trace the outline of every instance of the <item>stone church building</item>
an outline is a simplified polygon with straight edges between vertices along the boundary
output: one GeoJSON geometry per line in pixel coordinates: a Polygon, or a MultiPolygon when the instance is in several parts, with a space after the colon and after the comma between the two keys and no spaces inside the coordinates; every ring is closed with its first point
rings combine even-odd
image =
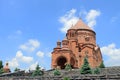
{"type": "Polygon", "coordinates": [[[91,68],[95,68],[95,67],[99,66],[102,61],[102,57],[101,53],[100,48],[96,43],[96,33],[80,19],[79,19],[77,23],[68,30],[67,29],[66,38],[63,39],[62,42],[58,41],[57,44],[57,45],[54,49],[52,53],[52,61],[51,65],[52,69],[54,69],[58,67],[62,69],[64,69],[66,64],[70,64],[72,67],[73,68],[80,68],[83,64],[84,58],[87,57],[89,64],[91,68]]]}

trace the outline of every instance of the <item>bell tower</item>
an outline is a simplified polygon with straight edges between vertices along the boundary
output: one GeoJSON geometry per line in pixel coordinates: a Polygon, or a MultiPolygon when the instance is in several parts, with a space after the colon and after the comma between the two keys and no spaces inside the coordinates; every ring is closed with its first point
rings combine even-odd
{"type": "Polygon", "coordinates": [[[77,23],[68,30],[66,34],[66,38],[61,41],[63,42],[58,41],[57,43],[57,47],[55,48],[54,49],[52,53],[52,61],[51,66],[53,69],[58,67],[57,66],[61,68],[62,69],[64,69],[66,63],[70,64],[73,68],[79,68],[83,65],[83,61],[86,56],[87,58],[91,68],[95,68],[95,67],[99,66],[102,61],[102,57],[101,53],[100,48],[96,43],[96,33],[88,26],[80,19],[77,23]],[[62,46],[61,44],[62,42],[62,46]]]}

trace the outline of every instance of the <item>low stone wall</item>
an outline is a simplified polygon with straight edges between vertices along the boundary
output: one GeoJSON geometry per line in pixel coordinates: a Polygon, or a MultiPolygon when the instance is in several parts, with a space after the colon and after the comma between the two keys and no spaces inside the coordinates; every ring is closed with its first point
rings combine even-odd
{"type": "Polygon", "coordinates": [[[27,75],[24,75],[24,73],[19,74],[15,73],[9,74],[9,73],[5,75],[1,75],[0,80],[63,80],[64,77],[68,77],[72,80],[120,80],[120,66],[118,67],[109,67],[101,69],[100,70],[100,74],[86,74],[84,75],[80,74],[80,70],[78,69],[74,69],[70,71],[62,70],[60,70],[61,75],[59,76],[54,76],[53,72],[54,74],[54,71],[53,70],[47,71],[44,72],[44,75],[35,77],[31,77],[30,75],[25,76],[27,75]]]}
{"type": "MultiPolygon", "coordinates": [[[[72,80],[120,80],[120,75],[118,74],[116,74],[112,75],[114,74],[110,75],[89,75],[85,74],[87,75],[74,75],[66,76],[67,77],[71,78],[69,79],[72,80]]],[[[0,77],[0,80],[63,80],[63,79],[65,76],[53,76],[55,77],[51,76],[52,77],[48,76],[44,77],[46,76],[31,77],[25,76],[21,76],[19,77],[0,77]]]]}
{"type": "Polygon", "coordinates": [[[56,77],[53,77],[52,78],[46,77],[38,77],[34,78],[36,77],[31,78],[25,77],[1,77],[0,80],[61,80],[63,78],[59,77],[54,78],[56,77]]]}

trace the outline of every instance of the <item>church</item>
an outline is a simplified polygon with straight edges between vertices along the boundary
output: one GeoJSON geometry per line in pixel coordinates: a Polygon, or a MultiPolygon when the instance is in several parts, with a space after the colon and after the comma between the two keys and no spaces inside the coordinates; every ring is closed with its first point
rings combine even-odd
{"type": "Polygon", "coordinates": [[[86,57],[87,57],[90,67],[93,68],[98,67],[102,61],[102,56],[100,48],[96,43],[96,33],[80,19],[79,19],[75,25],[74,26],[72,25],[70,29],[67,30],[66,37],[61,41],[57,41],[57,45],[56,46],[53,50],[54,51],[50,54],[52,54],[52,58],[51,65],[52,69],[58,68],[63,69],[64,69],[66,64],[70,64],[71,65],[73,69],[80,68],[83,64],[85,56],[86,57]]]}
{"type": "MultiPolygon", "coordinates": [[[[51,54],[52,54],[52,64],[51,62],[52,71],[51,69],[46,71],[42,71],[42,75],[40,74],[35,77],[34,75],[33,77],[33,73],[35,74],[37,74],[32,71],[29,71],[28,73],[23,70],[21,71],[16,71],[12,73],[7,73],[11,71],[10,70],[8,66],[8,64],[7,62],[4,68],[3,68],[6,73],[0,74],[0,80],[62,80],[67,78],[71,80],[120,80],[120,66],[108,67],[103,68],[99,68],[100,72],[99,70],[96,74],[95,71],[95,69],[92,69],[93,74],[89,74],[81,75],[80,70],[77,68],[81,68],[84,63],[84,59],[87,58],[89,65],[91,68],[95,68],[99,66],[103,60],[102,61],[102,56],[100,48],[96,43],[96,33],[80,19],[79,19],[77,23],[73,26],[73,24],[70,29],[67,30],[66,37],[61,41],[57,41],[57,45],[53,50],[51,54]],[[52,69],[65,69],[66,64],[70,64],[73,69],[74,70],[68,71],[70,70],[61,70],[57,71],[52,69]],[[54,71],[60,72],[60,74],[56,76],[55,74],[56,72],[54,71]],[[32,77],[29,77],[30,76],[32,77]]],[[[39,74],[40,72],[41,74],[40,70],[37,70],[39,74]]],[[[34,71],[36,72],[36,70],[34,71]]]]}

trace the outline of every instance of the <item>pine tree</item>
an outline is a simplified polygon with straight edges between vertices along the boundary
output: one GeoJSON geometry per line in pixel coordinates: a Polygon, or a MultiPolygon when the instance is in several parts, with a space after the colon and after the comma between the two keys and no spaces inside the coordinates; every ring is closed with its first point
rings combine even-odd
{"type": "Polygon", "coordinates": [[[0,74],[4,73],[2,61],[0,61],[0,74]]]}
{"type": "Polygon", "coordinates": [[[103,60],[99,66],[99,68],[105,68],[105,66],[103,62],[103,60]]]}
{"type": "Polygon", "coordinates": [[[65,69],[66,70],[71,70],[72,68],[70,64],[66,64],[65,69]]]}
{"type": "Polygon", "coordinates": [[[95,68],[94,73],[95,74],[99,74],[100,73],[100,69],[99,68],[95,68]]]}
{"type": "Polygon", "coordinates": [[[4,67],[3,66],[1,59],[0,62],[0,69],[4,67]]]}
{"type": "Polygon", "coordinates": [[[86,57],[84,58],[84,62],[80,71],[81,74],[92,74],[91,67],[90,69],[89,63],[86,57]]]}
{"type": "Polygon", "coordinates": [[[54,71],[54,76],[61,75],[60,71],[56,69],[54,71]]]}
{"type": "Polygon", "coordinates": [[[43,72],[40,68],[38,64],[36,67],[36,69],[33,73],[32,76],[39,76],[43,75],[43,72]]]}
{"type": "Polygon", "coordinates": [[[4,73],[4,71],[2,67],[0,70],[0,74],[4,73]]]}
{"type": "Polygon", "coordinates": [[[20,69],[19,68],[15,68],[16,69],[13,71],[17,72],[15,71],[20,71],[20,69]]]}

